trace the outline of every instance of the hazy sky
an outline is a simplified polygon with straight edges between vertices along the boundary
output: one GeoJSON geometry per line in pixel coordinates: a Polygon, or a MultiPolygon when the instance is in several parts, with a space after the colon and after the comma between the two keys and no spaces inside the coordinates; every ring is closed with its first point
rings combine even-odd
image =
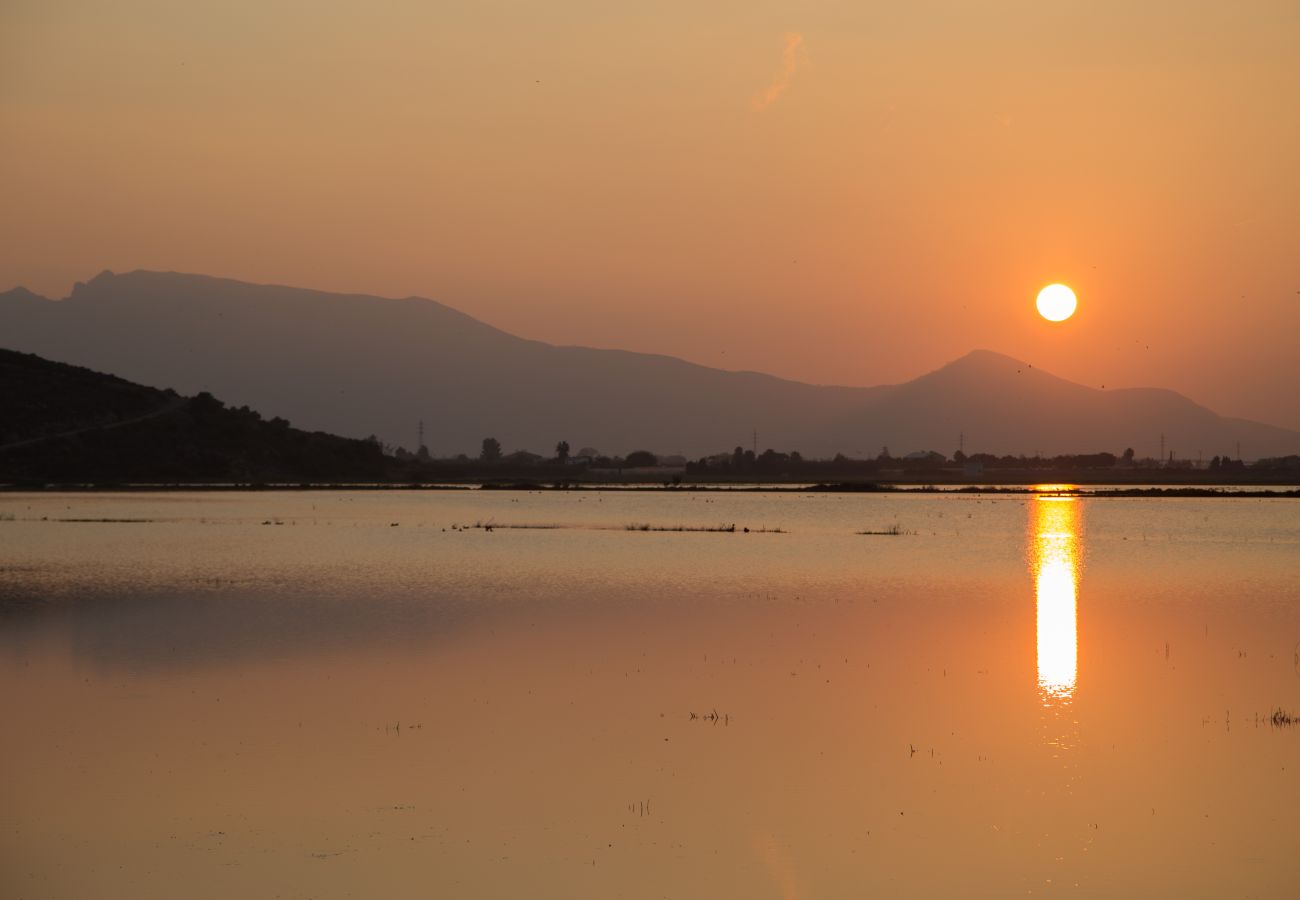
{"type": "Polygon", "coordinates": [[[748,368],[813,382],[868,384],[906,380],[977,347],[997,349],[1092,386],[1168,385],[1221,412],[1300,427],[1300,2],[1239,2],[770,3],[446,2],[6,0],[0,8],[0,290],[19,283],[57,297],[100,270],[169,269],[337,290],[433,297],[526,338],[666,353],[725,368],[748,368]],[[1080,313],[1062,326],[1042,322],[1032,308],[1037,288],[1058,280],[1079,291],[1080,313]]]}

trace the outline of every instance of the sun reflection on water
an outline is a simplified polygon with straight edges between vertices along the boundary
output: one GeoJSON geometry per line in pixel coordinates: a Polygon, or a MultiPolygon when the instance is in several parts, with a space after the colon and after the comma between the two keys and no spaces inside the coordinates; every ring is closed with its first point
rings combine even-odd
{"type": "Polygon", "coordinates": [[[1079,563],[1080,505],[1076,498],[1068,496],[1039,496],[1031,503],[1031,520],[1033,539],[1032,563],[1036,579],[1037,633],[1037,670],[1039,690],[1045,705],[1064,706],[1073,700],[1078,674],[1077,603],[1077,579],[1079,563]]]}

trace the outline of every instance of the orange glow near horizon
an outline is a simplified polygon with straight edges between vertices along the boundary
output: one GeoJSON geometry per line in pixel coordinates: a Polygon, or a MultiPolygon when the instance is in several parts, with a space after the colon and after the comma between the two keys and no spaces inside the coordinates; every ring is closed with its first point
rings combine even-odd
{"type": "Polygon", "coordinates": [[[1032,563],[1036,579],[1037,624],[1036,629],[1038,687],[1045,705],[1067,705],[1073,698],[1078,676],[1077,587],[1079,546],[1080,504],[1074,497],[1040,496],[1031,505],[1032,545],[1032,563]]]}
{"type": "Polygon", "coordinates": [[[873,5],[836,0],[804,7],[659,4],[384,3],[321,0],[306,17],[297,6],[244,0],[33,2],[0,3],[0,197],[0,292],[19,285],[56,299],[104,269],[178,271],[346,293],[429,297],[520,337],[552,343],[665,354],[719,369],[755,371],[816,384],[869,386],[907,382],[982,346],[1091,387],[1169,387],[1222,414],[1300,429],[1296,235],[1300,233],[1300,12],[1295,4],[1154,0],[1139,4],[958,3],[873,5]],[[1077,291],[1085,313],[1056,328],[1030,312],[1035,291],[1058,279],[1077,291]]]}

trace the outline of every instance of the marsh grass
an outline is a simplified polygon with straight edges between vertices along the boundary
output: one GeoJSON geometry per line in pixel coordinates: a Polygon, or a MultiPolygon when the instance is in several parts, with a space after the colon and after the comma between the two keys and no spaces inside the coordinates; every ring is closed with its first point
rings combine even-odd
{"type": "Polygon", "coordinates": [[[652,532],[689,532],[712,533],[734,533],[738,531],[745,533],[766,533],[785,534],[785,530],[779,527],[770,527],[764,526],[757,528],[739,527],[735,524],[722,524],[715,526],[704,526],[676,525],[672,526],[654,525],[647,523],[628,523],[623,530],[629,531],[652,532]]]}
{"type": "Polygon", "coordinates": [[[653,532],[703,532],[734,533],[737,529],[736,524],[712,526],[689,526],[685,525],[667,526],[653,525],[649,523],[629,523],[623,530],[630,531],[653,532]]]}
{"type": "Polygon", "coordinates": [[[739,526],[733,523],[713,526],[671,525],[657,525],[650,523],[631,523],[621,526],[589,524],[529,523],[502,523],[481,521],[470,524],[453,524],[449,527],[454,531],[482,530],[488,532],[496,530],[577,530],[643,532],[735,533],[750,533],[787,534],[784,528],[764,526],[755,528],[739,526]]]}
{"type": "Polygon", "coordinates": [[[918,532],[903,529],[900,524],[896,523],[883,530],[866,530],[855,532],[856,535],[877,536],[890,536],[913,535],[918,532]]]}
{"type": "Polygon", "coordinates": [[[461,531],[478,529],[490,532],[498,529],[505,530],[555,530],[573,526],[549,523],[503,523],[478,521],[472,524],[462,525],[453,524],[452,529],[461,531]]]}

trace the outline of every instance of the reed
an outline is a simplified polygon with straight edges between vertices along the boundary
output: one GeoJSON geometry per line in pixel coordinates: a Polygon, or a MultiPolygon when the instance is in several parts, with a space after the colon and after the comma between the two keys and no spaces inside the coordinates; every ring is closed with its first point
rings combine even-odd
{"type": "Polygon", "coordinates": [[[895,536],[916,534],[916,531],[904,530],[900,524],[896,523],[883,530],[866,530],[855,532],[858,535],[885,536],[895,536]]]}

